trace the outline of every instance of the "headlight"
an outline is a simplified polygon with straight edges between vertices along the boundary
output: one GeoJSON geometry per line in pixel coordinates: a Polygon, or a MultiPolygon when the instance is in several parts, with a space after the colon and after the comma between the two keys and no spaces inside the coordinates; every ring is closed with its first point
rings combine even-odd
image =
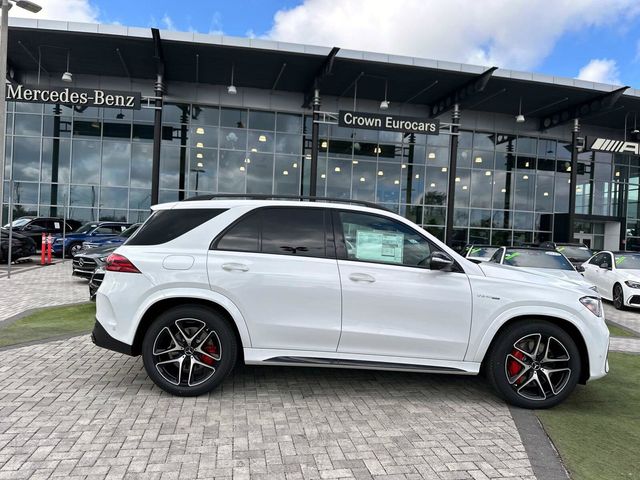
{"type": "Polygon", "coordinates": [[[600,299],[586,296],[579,299],[579,301],[597,317],[601,317],[602,313],[602,308],[600,299]]]}
{"type": "Polygon", "coordinates": [[[102,256],[104,257],[99,257],[98,260],[104,263],[107,260],[108,256],[102,256]]]}
{"type": "Polygon", "coordinates": [[[631,288],[640,289],[640,282],[630,281],[632,280],[629,280],[625,281],[625,284],[631,288]]]}

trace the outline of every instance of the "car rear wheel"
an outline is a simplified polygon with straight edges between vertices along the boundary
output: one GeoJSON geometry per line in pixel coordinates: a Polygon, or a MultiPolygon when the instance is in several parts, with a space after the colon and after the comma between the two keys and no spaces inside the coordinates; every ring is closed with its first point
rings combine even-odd
{"type": "Polygon", "coordinates": [[[622,286],[619,284],[615,284],[613,290],[613,304],[615,308],[619,310],[623,310],[624,308],[624,294],[622,286]]]}
{"type": "Polygon", "coordinates": [[[165,312],[155,320],[144,336],[142,347],[143,363],[150,378],[162,389],[172,394],[182,396],[197,396],[211,391],[217,387],[232,370],[236,360],[238,346],[234,334],[226,320],[218,314],[204,307],[193,305],[173,308],[165,312]]]}
{"type": "Polygon", "coordinates": [[[509,403],[524,408],[544,409],[557,405],[567,398],[575,387],[580,376],[581,364],[579,352],[576,343],[566,331],[549,321],[531,320],[524,322],[519,322],[506,328],[495,341],[489,353],[486,368],[488,379],[499,395],[509,403]]]}

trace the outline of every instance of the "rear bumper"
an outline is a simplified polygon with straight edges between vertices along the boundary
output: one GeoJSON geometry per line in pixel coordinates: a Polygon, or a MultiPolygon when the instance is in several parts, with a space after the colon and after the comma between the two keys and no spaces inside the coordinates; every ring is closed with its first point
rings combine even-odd
{"type": "Polygon", "coordinates": [[[119,341],[110,336],[100,323],[96,320],[91,337],[93,343],[97,346],[120,353],[132,356],[137,356],[134,355],[132,346],[119,341]]]}

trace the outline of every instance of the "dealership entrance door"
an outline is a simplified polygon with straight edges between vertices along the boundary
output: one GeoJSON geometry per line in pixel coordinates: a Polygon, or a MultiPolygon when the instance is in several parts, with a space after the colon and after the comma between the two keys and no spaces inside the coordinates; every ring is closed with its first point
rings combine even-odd
{"type": "Polygon", "coordinates": [[[576,215],[572,237],[568,229],[568,214],[556,214],[554,220],[554,241],[559,242],[576,242],[583,243],[590,248],[594,250],[620,250],[621,235],[623,219],[618,217],[583,215],[576,215]]]}

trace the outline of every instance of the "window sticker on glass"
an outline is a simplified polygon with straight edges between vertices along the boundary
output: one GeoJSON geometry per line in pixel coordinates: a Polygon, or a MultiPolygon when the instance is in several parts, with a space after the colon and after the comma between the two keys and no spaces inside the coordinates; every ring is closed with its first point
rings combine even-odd
{"type": "Polygon", "coordinates": [[[615,259],[616,265],[619,265],[623,263],[626,257],[624,256],[620,256],[615,259]]]}
{"type": "Polygon", "coordinates": [[[508,260],[510,260],[520,255],[520,253],[518,252],[514,252],[505,255],[505,261],[508,260]]]}
{"type": "Polygon", "coordinates": [[[393,263],[402,263],[403,259],[403,254],[404,234],[385,233],[372,231],[358,231],[356,238],[356,258],[360,260],[369,261],[377,261],[393,263]]]}
{"type": "Polygon", "coordinates": [[[475,254],[476,253],[480,252],[481,248],[477,248],[479,247],[475,248],[472,248],[470,252],[468,253],[471,255],[475,254]]]}
{"type": "Polygon", "coordinates": [[[557,251],[560,252],[564,251],[566,247],[562,246],[558,246],[560,247],[557,247],[557,251]]]}
{"type": "Polygon", "coordinates": [[[58,222],[54,222],[54,229],[58,230],[59,228],[60,230],[60,223],[58,222]]]}

